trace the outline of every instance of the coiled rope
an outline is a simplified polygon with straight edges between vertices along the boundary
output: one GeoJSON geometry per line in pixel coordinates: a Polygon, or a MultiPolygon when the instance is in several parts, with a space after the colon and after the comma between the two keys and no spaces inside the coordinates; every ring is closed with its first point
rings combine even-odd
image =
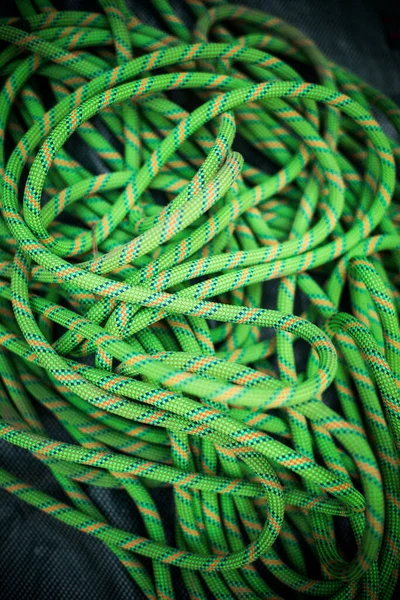
{"type": "Polygon", "coordinates": [[[188,27],[165,0],[152,1],[168,32],[143,24],[121,0],[99,0],[104,13],[56,11],[48,0],[17,0],[20,17],[1,19],[0,166],[1,170],[0,275],[0,438],[30,452],[49,468],[69,499],[62,503],[1,468],[0,487],[57,519],[103,541],[114,552],[147,598],[175,599],[174,580],[179,569],[190,599],[273,599],[310,596],[340,599],[390,599],[395,589],[399,564],[399,483],[400,287],[399,184],[396,175],[400,146],[393,136],[400,132],[400,108],[350,72],[327,60],[310,40],[281,20],[255,10],[213,1],[185,0],[193,25],[188,27]],[[91,499],[86,485],[124,490],[140,513],[148,537],[116,529],[91,499]],[[168,512],[154,501],[151,489],[163,485],[172,486],[176,516],[173,546],[167,542],[168,512]],[[50,413],[66,431],[64,440],[53,439],[37,414],[50,413]],[[385,121],[385,134],[375,118],[385,121]]]}

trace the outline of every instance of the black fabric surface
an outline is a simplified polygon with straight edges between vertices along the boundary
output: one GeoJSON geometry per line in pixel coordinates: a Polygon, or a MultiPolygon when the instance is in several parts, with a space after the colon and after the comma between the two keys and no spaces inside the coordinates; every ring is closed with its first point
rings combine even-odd
{"type": "MultiPolygon", "coordinates": [[[[99,541],[79,533],[0,490],[0,600],[83,600],[95,598],[99,600],[139,600],[144,597],[114,555],[99,541]]],[[[248,0],[240,2],[281,17],[310,36],[327,56],[349,68],[400,103],[400,6],[394,7],[391,2],[387,3],[369,0],[248,0]]],[[[25,452],[0,441],[0,465],[24,480],[33,483],[40,489],[61,500],[66,500],[63,492],[46,467],[25,452]]],[[[144,533],[142,522],[133,504],[124,492],[94,488],[88,492],[113,525],[137,533],[144,533]]],[[[169,543],[173,543],[174,508],[171,492],[164,488],[151,491],[162,514],[167,514],[169,543]]],[[[57,8],[69,10],[99,10],[97,4],[88,0],[58,0],[55,4],[57,8]]],[[[159,25],[150,3],[131,0],[130,5],[145,22],[159,25]]],[[[0,4],[0,16],[9,16],[16,13],[14,1],[3,0],[0,4]]],[[[57,425],[48,415],[43,414],[50,432],[61,440],[62,433],[57,425]]],[[[177,598],[185,600],[187,596],[177,572],[175,578],[177,598]]],[[[173,0],[172,4],[183,15],[187,14],[182,8],[183,0],[173,0]]]]}

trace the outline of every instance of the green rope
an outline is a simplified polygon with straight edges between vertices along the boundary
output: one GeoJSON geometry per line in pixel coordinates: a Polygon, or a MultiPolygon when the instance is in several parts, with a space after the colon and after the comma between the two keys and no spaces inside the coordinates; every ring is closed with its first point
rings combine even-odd
{"type": "Polygon", "coordinates": [[[374,117],[383,115],[400,134],[400,107],[349,72],[327,60],[310,40],[281,20],[255,10],[214,1],[185,0],[194,23],[189,27],[166,0],[153,0],[154,7],[169,33],[142,23],[121,0],[99,2],[105,14],[57,10],[46,0],[16,3],[21,16],[1,19],[0,170],[2,175],[0,237],[0,438],[31,453],[48,467],[69,499],[62,503],[0,468],[0,487],[59,520],[103,541],[121,562],[147,598],[173,599],[177,567],[191,599],[276,599],[309,595],[339,599],[391,599],[399,569],[400,325],[400,221],[399,142],[385,134],[374,117]],[[83,485],[125,490],[141,515],[147,537],[117,529],[91,500],[83,485]],[[167,511],[152,498],[153,486],[172,487],[176,519],[172,546],[167,511]],[[51,413],[72,440],[70,444],[52,438],[38,416],[38,407],[51,413]],[[138,555],[151,559],[152,569],[140,562],[138,555]],[[307,65],[308,83],[298,73],[307,65]]]}

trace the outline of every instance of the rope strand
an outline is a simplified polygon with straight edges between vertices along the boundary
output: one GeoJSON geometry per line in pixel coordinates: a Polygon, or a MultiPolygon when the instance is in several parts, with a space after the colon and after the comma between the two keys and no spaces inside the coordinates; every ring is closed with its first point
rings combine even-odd
{"type": "Polygon", "coordinates": [[[104,14],[79,11],[57,11],[48,0],[16,3],[20,16],[0,19],[0,39],[7,44],[0,54],[0,170],[2,176],[0,234],[0,438],[29,452],[49,469],[69,499],[62,503],[0,468],[0,487],[57,519],[107,544],[148,599],[173,599],[177,567],[191,599],[282,599],[309,595],[339,600],[392,598],[399,567],[400,328],[399,143],[383,131],[375,116],[383,115],[400,134],[400,107],[357,77],[329,60],[302,33],[279,19],[256,10],[215,1],[185,0],[194,25],[189,26],[166,0],[152,2],[166,31],[143,24],[122,0],[99,2],[104,14]],[[117,528],[92,501],[83,485],[125,490],[142,517],[147,538],[117,528]],[[173,492],[176,519],[172,544],[167,512],[151,495],[154,486],[168,486],[173,492]],[[70,443],[53,438],[39,417],[39,406],[50,412],[69,436],[70,443]],[[306,64],[308,82],[300,75],[306,64]]]}

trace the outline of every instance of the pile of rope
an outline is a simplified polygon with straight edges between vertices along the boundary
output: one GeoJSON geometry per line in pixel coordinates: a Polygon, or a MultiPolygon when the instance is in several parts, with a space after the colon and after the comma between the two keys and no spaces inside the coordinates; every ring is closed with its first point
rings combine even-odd
{"type": "Polygon", "coordinates": [[[312,596],[340,599],[390,599],[395,589],[399,562],[400,253],[400,185],[395,173],[399,155],[400,109],[389,99],[346,70],[326,59],[309,39],[276,17],[227,3],[186,0],[188,23],[173,11],[168,0],[152,0],[164,30],[142,23],[121,0],[100,0],[102,13],[55,10],[48,0],[16,0],[20,15],[1,19],[0,166],[1,170],[0,275],[0,438],[29,452],[48,467],[70,500],[65,504],[0,469],[0,487],[55,518],[103,541],[115,553],[147,598],[173,599],[177,567],[191,599],[271,599],[312,596]],[[147,537],[115,528],[89,496],[87,485],[125,490],[142,517],[147,537]],[[168,523],[169,512],[151,494],[155,485],[172,487],[177,521],[168,523]],[[65,436],[54,440],[43,423],[44,411],[61,424],[65,436]],[[165,533],[174,526],[172,545],[165,533]]]}

